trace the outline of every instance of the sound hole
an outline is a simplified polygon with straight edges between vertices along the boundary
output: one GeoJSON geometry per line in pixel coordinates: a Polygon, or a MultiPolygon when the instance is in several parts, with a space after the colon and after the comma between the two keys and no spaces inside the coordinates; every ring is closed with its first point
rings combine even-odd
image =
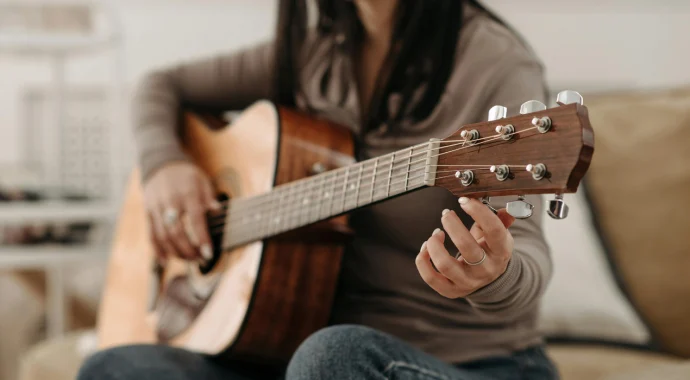
{"type": "Polygon", "coordinates": [[[224,235],[219,227],[212,227],[220,223],[221,217],[224,224],[229,198],[227,194],[220,194],[217,199],[223,207],[222,211],[207,214],[207,226],[209,226],[209,232],[213,248],[213,258],[208,262],[204,264],[199,263],[199,269],[202,274],[208,274],[214,269],[220,258],[223,252],[222,243],[224,235]]]}

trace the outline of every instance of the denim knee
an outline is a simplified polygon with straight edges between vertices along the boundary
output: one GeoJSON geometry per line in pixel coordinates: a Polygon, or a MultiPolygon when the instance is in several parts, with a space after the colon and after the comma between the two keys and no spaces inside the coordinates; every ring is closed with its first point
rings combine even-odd
{"type": "Polygon", "coordinates": [[[94,380],[98,379],[107,380],[113,380],[117,378],[116,373],[127,367],[127,351],[119,347],[98,352],[87,358],[81,367],[76,380],[94,380]]]}
{"type": "Polygon", "coordinates": [[[287,379],[317,379],[336,378],[345,380],[352,379],[370,378],[381,370],[382,364],[386,362],[386,352],[385,345],[387,340],[383,334],[373,329],[367,327],[354,325],[338,325],[325,328],[313,334],[301,344],[293,356],[288,366],[287,379]]]}

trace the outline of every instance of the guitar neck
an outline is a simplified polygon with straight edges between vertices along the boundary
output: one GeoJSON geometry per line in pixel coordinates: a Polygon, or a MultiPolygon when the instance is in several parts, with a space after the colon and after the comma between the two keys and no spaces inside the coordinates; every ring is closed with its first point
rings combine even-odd
{"type": "Polygon", "coordinates": [[[251,242],[267,238],[343,214],[414,190],[433,185],[436,178],[436,165],[438,157],[438,141],[428,142],[355,164],[275,187],[272,191],[255,197],[232,199],[229,203],[224,230],[223,248],[228,249],[251,242]]]}

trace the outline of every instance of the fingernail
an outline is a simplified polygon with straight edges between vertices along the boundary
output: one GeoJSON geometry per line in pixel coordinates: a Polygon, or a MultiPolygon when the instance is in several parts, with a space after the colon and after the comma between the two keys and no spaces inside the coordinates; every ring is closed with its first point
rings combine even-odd
{"type": "Polygon", "coordinates": [[[464,205],[468,203],[469,202],[469,198],[465,197],[460,197],[459,200],[458,200],[461,205],[464,205]]]}
{"type": "Polygon", "coordinates": [[[427,245],[426,240],[422,245],[420,249],[420,252],[424,251],[425,247],[426,249],[426,243],[427,245]]]}
{"type": "Polygon", "coordinates": [[[440,228],[436,228],[433,232],[432,235],[436,235],[441,233],[441,229],[440,228]]]}
{"type": "Polygon", "coordinates": [[[448,209],[444,209],[442,212],[442,216],[446,215],[449,211],[450,213],[450,210],[448,209]]]}
{"type": "Polygon", "coordinates": [[[211,246],[207,244],[206,244],[202,246],[200,251],[202,256],[206,261],[210,261],[213,257],[213,254],[211,246]]]}

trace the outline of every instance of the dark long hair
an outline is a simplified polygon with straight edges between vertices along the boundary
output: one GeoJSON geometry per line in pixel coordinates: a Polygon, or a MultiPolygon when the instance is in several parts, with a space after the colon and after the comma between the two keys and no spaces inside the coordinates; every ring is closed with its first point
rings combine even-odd
{"type": "MultiPolygon", "coordinates": [[[[400,120],[410,103],[415,92],[424,84],[423,92],[413,109],[407,110],[414,120],[422,120],[430,114],[444,91],[454,65],[456,48],[463,21],[463,2],[468,1],[483,10],[487,11],[474,0],[400,0],[396,14],[390,50],[385,60],[373,92],[368,114],[363,130],[385,123],[393,125],[400,120]],[[389,109],[387,99],[391,93],[400,94],[400,103],[394,111],[389,109]]],[[[275,100],[280,104],[291,106],[295,105],[295,95],[299,88],[298,64],[296,59],[307,31],[308,17],[307,0],[280,0],[276,45],[275,100]]],[[[363,37],[363,28],[352,0],[314,0],[317,4],[318,17],[315,31],[323,37],[343,36],[345,42],[338,46],[347,54],[353,54],[363,37]]]]}

